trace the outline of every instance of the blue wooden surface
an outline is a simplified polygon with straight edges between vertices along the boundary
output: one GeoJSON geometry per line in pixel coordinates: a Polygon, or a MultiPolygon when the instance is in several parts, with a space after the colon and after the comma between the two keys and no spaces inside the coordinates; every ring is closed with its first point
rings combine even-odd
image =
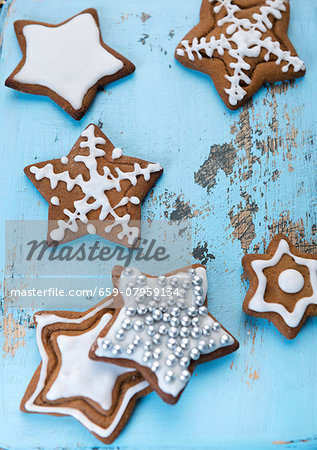
{"type": "MultiPolygon", "coordinates": [[[[234,355],[199,367],[179,403],[171,408],[154,393],[141,400],[125,430],[113,446],[123,448],[199,448],[226,449],[317,448],[316,373],[317,318],[310,320],[294,341],[288,342],[267,321],[250,319],[242,313],[241,307],[247,286],[242,277],[241,259],[245,251],[263,250],[273,232],[284,231],[304,250],[317,251],[314,242],[316,224],[316,154],[315,150],[317,109],[316,102],[317,61],[314,37],[317,33],[317,0],[292,0],[289,35],[307,67],[307,75],[297,82],[262,88],[244,110],[229,112],[219,99],[208,77],[183,68],[173,59],[175,45],[198,20],[200,0],[94,0],[9,0],[1,12],[0,101],[1,232],[3,237],[5,219],[46,219],[48,207],[23,174],[23,167],[35,160],[46,160],[66,153],[88,122],[103,122],[103,130],[115,144],[142,158],[161,162],[166,172],[144,205],[143,218],[192,218],[195,256],[207,261],[209,277],[209,306],[211,311],[241,342],[240,350],[234,355]],[[4,87],[4,81],[21,57],[13,29],[13,22],[18,19],[30,19],[58,23],[88,7],[97,7],[105,42],[133,61],[137,68],[134,75],[111,85],[98,94],[92,106],[82,121],[78,124],[48,99],[19,93],[4,87]],[[200,167],[209,157],[209,177],[201,176],[200,167]]],[[[28,326],[32,311],[9,308],[3,302],[1,315],[0,447],[11,449],[95,448],[102,445],[74,419],[21,414],[18,404],[39,361],[34,330],[28,326]]]]}

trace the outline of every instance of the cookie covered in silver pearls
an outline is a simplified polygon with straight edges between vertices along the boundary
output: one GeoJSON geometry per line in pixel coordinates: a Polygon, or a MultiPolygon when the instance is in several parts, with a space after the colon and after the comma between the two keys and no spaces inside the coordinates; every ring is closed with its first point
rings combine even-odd
{"type": "Polygon", "coordinates": [[[106,361],[126,367],[137,368],[162,399],[168,403],[173,404],[177,402],[188,382],[197,364],[215,359],[231,353],[238,349],[239,345],[235,338],[207,311],[207,274],[204,266],[197,264],[183,268],[162,276],[152,276],[142,273],[135,268],[114,267],[112,274],[113,283],[124,306],[116,310],[112,319],[102,331],[90,350],[91,359],[106,361]]]}

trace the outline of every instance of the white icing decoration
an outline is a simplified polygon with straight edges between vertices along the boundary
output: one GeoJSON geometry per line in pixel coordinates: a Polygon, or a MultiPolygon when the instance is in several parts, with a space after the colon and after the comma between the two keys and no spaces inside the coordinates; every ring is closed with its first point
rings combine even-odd
{"type": "Polygon", "coordinates": [[[134,170],[131,172],[122,172],[118,166],[115,169],[117,176],[113,176],[109,168],[105,165],[103,169],[104,173],[101,176],[97,170],[97,158],[105,155],[105,152],[97,147],[98,143],[100,145],[107,143],[104,138],[95,136],[95,126],[91,125],[80,135],[88,139],[80,143],[80,148],[89,148],[89,156],[78,155],[74,157],[74,162],[83,162],[89,171],[89,180],[85,182],[81,173],[74,179],[71,178],[68,170],[58,173],[54,173],[53,165],[50,162],[40,169],[33,165],[29,171],[35,175],[36,180],[40,180],[44,178],[48,178],[52,189],[54,190],[60,181],[65,181],[68,191],[71,191],[75,186],[79,186],[85,195],[82,199],[74,202],[74,212],[64,208],[64,214],[69,217],[69,221],[58,220],[58,228],[50,232],[50,237],[56,241],[61,241],[64,237],[67,228],[73,232],[78,232],[78,220],[85,224],[88,223],[87,215],[90,211],[100,209],[99,221],[105,220],[110,214],[114,222],[104,228],[108,234],[115,226],[119,225],[122,229],[117,236],[121,241],[126,236],[131,245],[139,235],[139,227],[133,227],[129,225],[130,215],[118,216],[115,209],[125,205],[129,202],[136,204],[140,203],[139,199],[134,196],[130,197],[124,197],[116,206],[111,206],[108,198],[106,192],[114,189],[119,193],[121,190],[121,180],[128,180],[134,187],[137,183],[137,176],[142,176],[148,182],[152,173],[160,171],[161,167],[159,163],[149,163],[146,168],[141,168],[138,163],[134,163],[134,170]],[[90,198],[94,198],[94,202],[88,203],[90,198]]]}
{"type": "Polygon", "coordinates": [[[292,294],[293,293],[297,293],[303,289],[305,282],[303,275],[298,271],[293,269],[287,269],[280,273],[280,274],[278,278],[278,284],[281,290],[285,291],[284,292],[292,294]]]}
{"type": "Polygon", "coordinates": [[[100,43],[99,29],[93,16],[89,13],[83,13],[76,16],[65,24],[55,27],[49,27],[44,25],[34,24],[26,25],[23,29],[23,33],[26,40],[26,60],[24,65],[14,77],[15,81],[25,84],[33,84],[47,87],[69,102],[76,111],[81,108],[86,92],[102,78],[116,73],[123,68],[123,62],[107,51],[100,43]]]}
{"type": "Polygon", "coordinates": [[[51,204],[54,205],[59,206],[60,204],[59,198],[57,196],[53,196],[51,199],[51,204]]]}
{"type": "MultiPolygon", "coordinates": [[[[105,349],[104,343],[105,339],[110,341],[113,345],[118,344],[122,346],[122,352],[119,357],[134,361],[141,365],[146,366],[150,368],[155,359],[150,359],[148,363],[144,362],[143,358],[145,350],[143,345],[136,346],[134,351],[131,355],[126,352],[128,345],[132,343],[136,335],[140,336],[143,342],[151,340],[151,336],[147,333],[147,324],[144,330],[136,331],[132,328],[127,331],[123,339],[118,340],[116,336],[118,332],[122,327],[123,322],[127,317],[127,308],[131,307],[138,307],[139,303],[137,298],[134,294],[130,295],[128,289],[130,284],[138,287],[137,278],[141,273],[138,269],[129,269],[130,273],[122,272],[119,281],[119,289],[124,300],[125,305],[120,311],[114,323],[108,332],[105,338],[98,338],[95,353],[98,357],[118,357],[113,355],[111,349],[105,349]]],[[[174,352],[167,347],[167,342],[170,336],[166,334],[161,336],[161,342],[157,344],[153,344],[152,352],[158,348],[161,352],[161,357],[157,360],[161,365],[159,369],[155,371],[158,381],[158,385],[161,390],[166,393],[176,397],[185,386],[188,380],[185,381],[180,378],[184,369],[180,364],[180,359],[176,358],[177,362],[174,366],[170,367],[176,379],[171,382],[166,381],[165,376],[169,368],[165,363],[166,358],[174,352]]],[[[214,321],[209,315],[198,315],[198,309],[196,309],[199,320],[199,327],[201,331],[204,326],[212,327],[215,323],[218,331],[212,330],[208,336],[202,335],[199,339],[195,339],[190,335],[188,336],[189,342],[189,346],[187,350],[183,350],[183,356],[190,358],[190,353],[193,348],[197,348],[198,342],[204,339],[208,342],[211,339],[215,340],[213,346],[205,351],[201,351],[201,355],[211,353],[222,347],[231,346],[234,342],[233,338],[224,331],[219,324],[214,321]],[[220,341],[225,336],[226,342],[220,341]]],[[[193,277],[186,272],[181,272],[176,275],[179,281],[180,287],[184,281],[188,283],[190,287],[182,298],[186,306],[182,309],[178,318],[181,319],[187,315],[187,308],[194,306],[194,296],[191,284],[193,277]]],[[[204,302],[207,292],[207,279],[205,269],[200,267],[196,269],[196,274],[201,277],[203,293],[201,297],[204,302]]],[[[147,277],[143,288],[149,288],[153,294],[155,288],[164,289],[159,285],[158,278],[151,278],[147,277]]],[[[162,320],[156,320],[153,324],[157,333],[160,326],[165,325],[170,331],[172,325],[162,320]]],[[[140,313],[130,319],[135,322],[139,320],[143,321],[147,315],[151,315],[150,311],[144,315],[140,313]]],[[[168,299],[166,290],[166,295],[155,300],[158,309],[168,299]]],[[[142,301],[143,306],[147,307],[151,297],[142,301]]],[[[167,287],[171,287],[169,284],[174,276],[166,277],[167,283],[167,287]]],[[[179,346],[182,338],[178,336],[177,339],[179,346]]],[[[171,313],[173,305],[167,311],[171,313]]],[[[193,330],[193,326],[189,325],[189,330],[193,330]]],[[[181,325],[175,327],[180,329],[181,325]]]]}
{"type": "MultiPolygon", "coordinates": [[[[285,64],[281,66],[281,72],[287,73],[291,65],[295,73],[306,68],[302,60],[296,56],[291,56],[290,51],[286,51],[282,50],[278,41],[273,40],[271,36],[263,37],[264,34],[271,30],[273,25],[271,21],[270,15],[277,20],[282,19],[282,12],[286,12],[286,4],[288,0],[266,0],[264,4],[260,9],[260,13],[253,13],[251,22],[248,18],[239,18],[235,15],[241,11],[239,6],[233,4],[232,0],[217,0],[217,5],[213,7],[216,14],[221,12],[222,8],[226,9],[226,15],[216,23],[220,27],[227,23],[226,32],[221,34],[219,39],[212,35],[208,41],[205,36],[199,40],[196,36],[190,44],[188,40],[181,41],[184,49],[176,49],[179,56],[187,56],[189,60],[194,61],[196,56],[201,60],[204,57],[212,58],[216,51],[221,57],[226,50],[233,59],[229,66],[234,70],[232,76],[226,75],[225,77],[230,83],[230,88],[225,90],[229,97],[229,103],[234,106],[245,97],[246,92],[241,85],[241,83],[251,84],[251,78],[243,71],[248,71],[251,67],[245,60],[246,57],[251,58],[256,58],[260,55],[262,48],[267,51],[264,57],[265,61],[269,61],[271,55],[275,56],[277,65],[285,64]]],[[[215,0],[209,0],[211,3],[215,0]]]]}
{"type": "Polygon", "coordinates": [[[87,230],[89,234],[96,234],[96,227],[92,224],[88,224],[87,226],[87,230]]]}
{"type": "MultiPolygon", "coordinates": [[[[48,400],[56,400],[73,396],[87,397],[99,403],[103,409],[108,410],[112,403],[112,392],[117,376],[130,370],[91,360],[88,356],[89,350],[99,332],[111,318],[111,314],[105,314],[95,328],[88,332],[77,336],[60,335],[57,340],[62,356],[62,364],[58,375],[47,395],[48,400]]],[[[50,314],[36,315],[37,327],[37,342],[42,360],[40,376],[35,391],[25,404],[26,410],[32,412],[62,414],[72,416],[80,422],[90,431],[103,438],[110,436],[115,430],[124,414],[129,402],[134,395],[148,386],[146,381],[141,382],[132,387],[127,391],[115,418],[107,429],[97,425],[93,422],[82,412],[70,407],[47,405],[38,405],[34,403],[44,387],[47,374],[48,357],[42,341],[42,331],[45,326],[58,322],[78,324],[87,319],[94,316],[97,312],[111,304],[113,300],[106,303],[78,319],[69,319],[50,314]]]]}
{"type": "Polygon", "coordinates": [[[61,159],[61,163],[64,164],[68,164],[68,158],[65,156],[64,155],[61,159]]]}
{"type": "Polygon", "coordinates": [[[251,299],[248,306],[249,309],[258,312],[275,312],[281,315],[288,326],[294,328],[298,326],[302,319],[307,307],[311,304],[317,304],[317,260],[296,256],[291,252],[287,241],[282,239],[279,244],[272,258],[268,260],[253,260],[251,264],[254,271],[258,279],[258,284],[257,289],[254,295],[251,299]],[[264,268],[276,266],[284,254],[291,256],[297,264],[306,266],[308,268],[310,275],[310,280],[313,292],[310,297],[304,297],[297,301],[293,311],[289,312],[283,305],[279,303],[267,302],[263,299],[266,291],[267,280],[263,272],[264,268]]]}
{"type": "Polygon", "coordinates": [[[121,157],[122,155],[122,149],[118,148],[114,148],[112,152],[112,159],[117,159],[121,157]]]}

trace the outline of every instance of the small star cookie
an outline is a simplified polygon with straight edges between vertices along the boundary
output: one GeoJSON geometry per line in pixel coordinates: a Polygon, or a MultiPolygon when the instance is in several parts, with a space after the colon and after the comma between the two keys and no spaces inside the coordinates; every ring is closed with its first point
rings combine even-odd
{"type": "Polygon", "coordinates": [[[266,82],[275,82],[297,78],[305,75],[305,66],[298,56],[287,35],[290,11],[288,0],[203,0],[200,13],[200,23],[191,30],[178,45],[175,55],[176,59],[186,67],[206,73],[211,77],[218,92],[227,107],[233,110],[243,105],[266,82]]]}
{"type": "Polygon", "coordinates": [[[23,92],[48,96],[75,119],[79,120],[84,116],[92,101],[98,88],[133,73],[135,69],[133,64],[121,55],[106,45],[102,40],[97,12],[95,9],[87,9],[62,23],[55,25],[27,20],[16,21],[14,25],[19,44],[23,53],[21,61],[5,82],[6,86],[23,92]]]}
{"type": "Polygon", "coordinates": [[[49,204],[47,240],[49,244],[62,244],[87,234],[95,234],[112,241],[128,247],[138,247],[141,225],[141,208],[140,203],[161,175],[163,171],[159,163],[152,163],[139,159],[122,155],[122,150],[115,147],[96,125],[90,124],[84,131],[73,147],[68,155],[61,158],[29,165],[24,170],[27,176],[49,204]]]}
{"type": "Polygon", "coordinates": [[[90,352],[90,358],[137,369],[165,402],[172,404],[177,403],[197,364],[212,360],[229,354],[238,349],[239,345],[235,338],[224,328],[215,319],[207,310],[207,278],[204,266],[196,264],[162,276],[149,276],[134,268],[114,267],[112,275],[114,286],[119,291],[118,295],[124,306],[116,311],[112,319],[101,332],[90,352]]]}
{"type": "Polygon", "coordinates": [[[148,384],[139,373],[110,364],[100,363],[92,360],[88,357],[89,349],[100,332],[111,319],[114,311],[110,306],[114,299],[107,298],[103,302],[83,313],[58,311],[54,312],[38,312],[35,316],[37,343],[42,360],[31,381],[21,402],[21,410],[25,412],[55,415],[65,415],[74,417],[101,441],[106,444],[112,443],[124,427],[134,408],[137,398],[145,395],[151,391],[148,384]]]}
{"type": "Polygon", "coordinates": [[[293,244],[282,234],[277,234],[269,245],[266,254],[254,254],[244,256],[242,262],[246,275],[251,283],[243,304],[243,310],[251,316],[265,318],[271,321],[286,338],[291,339],[295,338],[308,317],[317,315],[317,256],[299,252],[293,244]]]}

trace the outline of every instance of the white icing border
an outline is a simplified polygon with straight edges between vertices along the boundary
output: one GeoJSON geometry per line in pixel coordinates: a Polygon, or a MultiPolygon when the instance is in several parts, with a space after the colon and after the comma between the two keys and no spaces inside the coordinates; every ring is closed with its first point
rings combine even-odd
{"type": "Polygon", "coordinates": [[[45,381],[47,374],[48,357],[42,341],[42,331],[44,327],[50,324],[59,322],[68,323],[79,323],[92,317],[99,311],[110,305],[114,301],[112,299],[77,319],[69,319],[58,316],[54,314],[36,315],[37,327],[36,332],[38,348],[42,359],[42,364],[40,374],[35,391],[27,401],[25,404],[25,408],[27,411],[40,413],[55,413],[68,415],[75,418],[91,432],[96,434],[102,438],[107,438],[114,432],[120,421],[129,403],[133,396],[144,389],[149,386],[148,382],[143,381],[135,385],[128,389],[118,411],[116,416],[108,428],[104,428],[99,426],[92,421],[80,411],[69,407],[41,406],[34,404],[36,399],[45,386],[45,381]]]}

